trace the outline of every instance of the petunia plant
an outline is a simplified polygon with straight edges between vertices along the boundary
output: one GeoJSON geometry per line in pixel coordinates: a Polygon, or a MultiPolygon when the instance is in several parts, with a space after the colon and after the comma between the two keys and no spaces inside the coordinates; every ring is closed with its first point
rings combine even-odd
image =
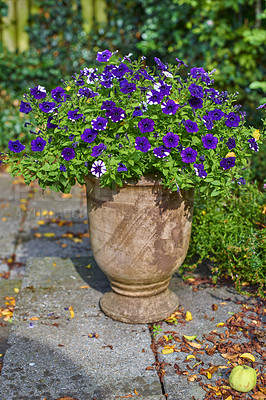
{"type": "Polygon", "coordinates": [[[16,175],[23,175],[27,185],[37,178],[42,189],[49,187],[56,191],[68,192],[76,182],[83,184],[85,176],[90,175],[99,180],[101,185],[110,187],[121,186],[132,180],[137,181],[144,175],[150,174],[160,179],[166,187],[173,191],[197,186],[205,194],[214,196],[227,193],[233,186],[245,184],[244,170],[248,165],[248,157],[259,149],[260,133],[253,128],[245,126],[245,112],[241,111],[241,106],[236,104],[236,94],[220,93],[212,87],[214,81],[212,77],[214,71],[208,73],[202,68],[191,68],[184,79],[179,74],[180,68],[189,67],[177,58],[175,65],[164,64],[161,60],[155,57],[155,66],[152,70],[146,66],[144,57],[138,60],[131,60],[131,54],[121,59],[116,53],[105,50],[97,54],[98,68],[85,68],[67,81],[62,80],[61,85],[48,92],[45,88],[39,85],[29,89],[21,103],[20,112],[27,114],[30,120],[24,124],[32,135],[32,141],[25,146],[18,140],[10,141],[5,160],[11,167],[11,174],[16,175]]]}

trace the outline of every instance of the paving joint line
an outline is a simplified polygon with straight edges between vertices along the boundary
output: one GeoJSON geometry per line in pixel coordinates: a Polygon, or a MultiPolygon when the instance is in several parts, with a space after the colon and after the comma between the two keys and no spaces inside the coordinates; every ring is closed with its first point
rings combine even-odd
{"type": "Polygon", "coordinates": [[[168,396],[168,395],[165,391],[165,389],[162,377],[162,373],[163,373],[161,364],[159,360],[158,355],[154,348],[155,340],[152,329],[153,329],[153,324],[151,323],[147,325],[150,333],[151,341],[151,349],[154,355],[155,362],[153,364],[157,373],[159,380],[161,386],[162,394],[165,398],[167,400],[168,396]]]}

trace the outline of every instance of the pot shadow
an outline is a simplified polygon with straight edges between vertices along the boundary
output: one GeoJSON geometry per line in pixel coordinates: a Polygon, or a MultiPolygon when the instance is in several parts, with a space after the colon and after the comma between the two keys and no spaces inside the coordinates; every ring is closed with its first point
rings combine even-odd
{"type": "MultiPolygon", "coordinates": [[[[4,363],[0,379],[1,400],[38,400],[42,399],[53,400],[60,398],[69,398],[77,400],[110,400],[118,396],[125,397],[135,389],[140,393],[148,394],[157,392],[159,384],[142,376],[133,376],[127,375],[121,371],[121,376],[119,376],[116,357],[112,357],[110,349],[105,349],[106,353],[105,359],[107,366],[103,363],[96,365],[91,353],[89,344],[87,353],[80,356],[80,360],[76,357],[71,357],[64,352],[65,348],[75,346],[74,342],[78,338],[69,339],[68,344],[62,347],[48,346],[44,340],[27,336],[21,332],[12,336],[10,345],[5,355],[4,363]],[[116,371],[112,374],[107,374],[106,368],[112,372],[111,364],[116,371]]],[[[135,359],[127,362],[133,367],[135,359]]],[[[62,332],[58,337],[58,341],[62,340],[62,332]]]]}
{"type": "Polygon", "coordinates": [[[111,290],[110,284],[108,279],[104,273],[101,270],[97,264],[93,256],[86,257],[70,258],[77,272],[84,281],[86,283],[91,287],[96,290],[103,294],[111,290]]]}

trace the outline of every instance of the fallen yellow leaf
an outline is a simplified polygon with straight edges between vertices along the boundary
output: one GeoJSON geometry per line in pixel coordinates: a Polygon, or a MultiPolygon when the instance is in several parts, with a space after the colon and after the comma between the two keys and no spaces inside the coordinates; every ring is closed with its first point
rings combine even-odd
{"type": "Polygon", "coordinates": [[[242,353],[244,354],[240,355],[241,358],[245,358],[251,360],[253,363],[255,360],[254,354],[253,356],[251,353],[242,353]]]}
{"type": "Polygon", "coordinates": [[[207,373],[207,377],[209,380],[212,376],[212,375],[209,371],[205,372],[207,373]]]}
{"type": "Polygon", "coordinates": [[[134,393],[139,396],[138,392],[136,390],[135,388],[134,393]]]}
{"type": "Polygon", "coordinates": [[[188,355],[186,358],[186,360],[192,359],[195,358],[193,359],[197,358],[193,355],[188,355]]]}
{"type": "Polygon", "coordinates": [[[44,220],[40,220],[36,223],[39,225],[44,225],[45,223],[45,221],[44,220]]]}
{"type": "Polygon", "coordinates": [[[217,327],[224,326],[226,324],[222,322],[221,322],[216,325],[217,327]]]}
{"type": "Polygon", "coordinates": [[[42,236],[42,234],[40,233],[35,233],[34,236],[38,238],[41,238],[42,236]]]}
{"type": "Polygon", "coordinates": [[[190,336],[184,335],[183,335],[185,339],[188,339],[186,340],[191,341],[197,338],[197,335],[190,336]]]}
{"type": "Polygon", "coordinates": [[[43,236],[46,237],[50,238],[55,236],[55,233],[51,232],[46,232],[48,233],[44,233],[43,236]]]}
{"type": "Polygon", "coordinates": [[[232,396],[230,395],[224,400],[232,400],[232,396]]]}
{"type": "Polygon", "coordinates": [[[90,288],[90,286],[89,285],[86,285],[79,287],[83,289],[86,288],[90,288]]]}
{"type": "Polygon", "coordinates": [[[193,319],[192,315],[190,311],[188,311],[187,310],[186,315],[185,317],[186,321],[191,321],[193,319]]]}
{"type": "Polygon", "coordinates": [[[39,320],[39,318],[37,317],[33,317],[31,318],[30,319],[30,320],[35,321],[39,320]]]}
{"type": "Polygon", "coordinates": [[[7,221],[7,219],[8,218],[4,217],[2,219],[3,222],[7,221]]]}
{"type": "Polygon", "coordinates": [[[162,349],[162,354],[170,354],[174,352],[174,349],[172,348],[168,348],[166,349],[162,349]]]}
{"type": "Polygon", "coordinates": [[[53,266],[55,267],[57,265],[54,261],[53,266]]]}
{"type": "Polygon", "coordinates": [[[169,340],[168,336],[164,335],[163,337],[167,342],[169,340]]]}
{"type": "Polygon", "coordinates": [[[72,240],[76,243],[81,243],[83,240],[79,238],[75,238],[72,240]]]}
{"type": "Polygon", "coordinates": [[[14,290],[15,293],[19,293],[20,290],[18,290],[20,289],[15,287],[14,290]]]}

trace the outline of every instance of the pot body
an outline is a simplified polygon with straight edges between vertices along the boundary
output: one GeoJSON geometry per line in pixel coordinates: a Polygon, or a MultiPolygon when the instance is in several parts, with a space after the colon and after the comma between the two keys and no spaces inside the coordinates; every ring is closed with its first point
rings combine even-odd
{"type": "Polygon", "coordinates": [[[171,192],[154,179],[148,177],[142,178],[137,184],[129,184],[115,190],[100,187],[98,180],[86,177],[89,228],[91,244],[94,257],[98,265],[110,280],[112,291],[104,295],[100,302],[102,310],[111,317],[124,322],[141,323],[154,322],[168,317],[178,307],[178,300],[176,295],[168,289],[169,282],[173,273],[177,270],[184,260],[187,252],[190,238],[193,208],[194,190],[175,192],[171,192]]]}

